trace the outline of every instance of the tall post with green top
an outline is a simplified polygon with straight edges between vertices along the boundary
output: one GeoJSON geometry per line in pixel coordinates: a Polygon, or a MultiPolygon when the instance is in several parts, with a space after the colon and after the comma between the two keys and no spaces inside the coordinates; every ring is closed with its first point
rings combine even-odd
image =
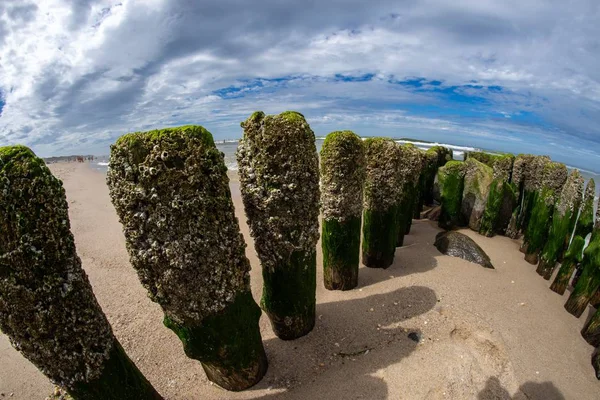
{"type": "Polygon", "coordinates": [[[594,209],[595,183],[593,179],[589,179],[584,194],[580,213],[576,223],[574,236],[569,245],[564,257],[558,273],[550,289],[559,294],[563,295],[567,287],[575,269],[582,260],[582,256],[586,238],[588,234],[592,232],[594,224],[594,209]]]}
{"type": "Polygon", "coordinates": [[[600,287],[600,208],[598,208],[594,227],[589,244],[584,251],[583,258],[581,265],[582,272],[575,285],[574,289],[565,305],[565,309],[576,317],[580,317],[585,310],[591,299],[600,287]]]}
{"type": "Polygon", "coordinates": [[[398,232],[398,201],[401,188],[400,181],[400,174],[402,153],[399,147],[393,140],[385,138],[370,138],[365,140],[366,176],[364,195],[362,259],[363,264],[371,268],[388,268],[393,262],[398,232]]]}
{"type": "Polygon", "coordinates": [[[481,234],[490,237],[496,234],[505,234],[517,204],[517,189],[515,185],[511,184],[511,177],[514,159],[513,155],[508,154],[500,155],[490,156],[490,160],[493,171],[493,181],[491,182],[484,213],[482,217],[479,232],[481,234]]]}
{"type": "Polygon", "coordinates": [[[64,388],[75,400],[157,400],[161,397],[125,353],[113,332],[92,291],[92,287],[77,255],[68,215],[68,207],[62,182],[54,177],[44,162],[25,146],[0,147],[0,262],[0,330],[8,336],[12,345],[54,383],[64,388]]]}
{"type": "Polygon", "coordinates": [[[540,191],[536,193],[533,198],[533,206],[524,236],[523,249],[525,253],[525,260],[531,264],[536,265],[539,260],[539,254],[542,250],[547,240],[555,204],[559,196],[567,178],[567,170],[564,164],[553,162],[548,162],[543,169],[543,177],[540,191]]]}
{"type": "Polygon", "coordinates": [[[350,131],[331,132],[326,138],[321,149],[321,181],[322,223],[322,242],[324,277],[324,286],[330,290],[349,290],[357,286],[360,256],[361,218],[362,213],[363,191],[365,176],[365,155],[363,143],[360,137],[350,131]]]}
{"type": "Polygon", "coordinates": [[[180,339],[187,356],[200,361],[209,380],[228,390],[239,391],[254,385],[263,377],[267,369],[267,361],[262,342],[258,323],[261,313],[250,292],[249,262],[245,255],[245,245],[235,214],[223,155],[215,146],[211,134],[201,126],[184,126],[124,135],[112,146],[107,177],[111,200],[122,225],[131,262],[151,300],[158,303],[164,312],[164,325],[174,331],[180,339]]]}
{"type": "Polygon", "coordinates": [[[573,170],[569,176],[562,190],[559,198],[554,209],[547,241],[546,242],[541,253],[539,264],[536,272],[541,275],[548,281],[551,277],[555,268],[557,260],[562,257],[563,252],[567,247],[571,238],[581,203],[583,191],[584,180],[578,170],[573,170]]]}
{"type": "Polygon", "coordinates": [[[437,176],[438,184],[440,189],[441,203],[441,211],[438,223],[440,228],[447,230],[454,229],[464,224],[461,215],[462,198],[464,186],[464,179],[466,166],[465,162],[459,161],[450,161],[443,167],[439,168],[437,176]]]}
{"type": "Polygon", "coordinates": [[[319,236],[318,224],[320,196],[319,191],[319,163],[314,134],[303,116],[297,112],[290,111],[277,115],[266,115],[261,112],[256,112],[241,124],[245,134],[239,143],[237,154],[242,197],[251,234],[254,239],[256,251],[261,262],[264,282],[261,305],[269,317],[275,334],[281,339],[292,340],[307,334],[313,329],[315,323],[316,285],[316,246],[319,236]]]}
{"type": "Polygon", "coordinates": [[[421,163],[422,153],[413,144],[409,143],[400,146],[402,164],[400,172],[400,185],[401,183],[400,197],[398,203],[398,233],[396,247],[402,247],[404,240],[404,236],[410,232],[417,194],[421,169],[421,163]]]}

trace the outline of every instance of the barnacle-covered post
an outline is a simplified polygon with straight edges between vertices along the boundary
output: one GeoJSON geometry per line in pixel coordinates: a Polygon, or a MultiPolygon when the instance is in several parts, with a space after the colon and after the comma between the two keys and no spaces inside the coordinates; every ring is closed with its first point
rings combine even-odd
{"type": "Polygon", "coordinates": [[[547,280],[549,280],[555,268],[557,260],[562,257],[562,253],[567,247],[571,238],[579,210],[581,202],[583,191],[584,180],[578,170],[575,170],[569,175],[554,209],[547,240],[541,253],[538,267],[536,271],[547,280]]]}
{"type": "Polygon", "coordinates": [[[575,236],[572,240],[568,249],[564,257],[560,268],[555,279],[550,287],[550,289],[559,294],[563,295],[567,287],[575,269],[582,261],[583,251],[585,244],[585,240],[580,236],[575,236]]]}
{"type": "Polygon", "coordinates": [[[434,200],[433,190],[436,174],[439,168],[444,166],[447,162],[452,160],[452,150],[442,146],[433,146],[425,152],[425,167],[423,170],[423,185],[422,189],[423,193],[423,204],[428,205],[433,204],[434,200]]]}
{"type": "Polygon", "coordinates": [[[587,184],[584,194],[580,213],[576,223],[574,236],[569,245],[564,257],[558,273],[550,288],[558,294],[563,295],[567,287],[575,269],[582,260],[583,249],[585,245],[585,239],[588,234],[592,232],[594,224],[594,207],[595,185],[594,180],[590,179],[587,184]]]}
{"type": "Polygon", "coordinates": [[[261,313],[251,294],[249,277],[250,265],[245,255],[245,244],[234,212],[223,155],[215,146],[211,134],[201,126],[183,126],[179,127],[124,135],[112,146],[107,178],[111,199],[122,225],[131,262],[151,299],[159,304],[164,312],[164,325],[174,331],[180,339],[187,356],[200,361],[209,380],[228,390],[239,391],[256,384],[266,372],[267,364],[258,324],[261,313]]]}
{"type": "Polygon", "coordinates": [[[94,295],[87,276],[77,255],[68,215],[68,207],[62,182],[53,176],[42,160],[25,146],[0,147],[0,262],[0,328],[9,338],[13,346],[18,350],[54,383],[66,389],[74,399],[96,400],[143,399],[162,399],[128,357],[114,335],[111,328],[94,295]]]}
{"type": "Polygon", "coordinates": [[[462,220],[473,230],[478,232],[481,226],[481,222],[485,209],[486,204],[493,179],[493,169],[487,165],[479,161],[474,157],[470,157],[464,163],[464,187],[462,195],[461,210],[462,220]]]}
{"type": "Polygon", "coordinates": [[[400,181],[401,186],[400,195],[398,206],[398,233],[396,247],[402,247],[404,240],[404,236],[410,232],[417,194],[421,169],[421,151],[416,148],[413,144],[410,143],[399,146],[402,154],[401,159],[400,181]]]}
{"type": "Polygon", "coordinates": [[[363,264],[371,268],[388,268],[393,262],[398,232],[398,199],[401,188],[399,176],[402,154],[400,148],[393,140],[385,138],[370,138],[365,141],[366,177],[364,195],[362,259],[363,264]]]}
{"type": "Polygon", "coordinates": [[[595,347],[600,347],[600,309],[597,309],[590,320],[587,322],[581,331],[583,338],[591,345],[595,347]]]}
{"type": "Polygon", "coordinates": [[[493,180],[491,184],[480,226],[479,233],[489,237],[495,234],[504,234],[508,227],[517,203],[517,188],[510,182],[514,159],[513,155],[507,154],[505,155],[491,156],[493,172],[493,180]]]}
{"type": "Polygon", "coordinates": [[[441,228],[448,230],[454,229],[462,225],[461,214],[461,208],[464,185],[464,178],[466,166],[464,161],[450,161],[443,167],[438,170],[437,178],[440,190],[441,202],[441,211],[438,223],[441,228]]]}
{"type": "Polygon", "coordinates": [[[261,261],[264,283],[261,305],[269,317],[274,331],[279,338],[286,340],[296,339],[310,332],[315,324],[316,284],[316,245],[319,235],[318,227],[319,205],[319,164],[314,134],[303,116],[296,112],[289,111],[278,115],[266,115],[261,112],[254,113],[242,125],[245,134],[240,141],[237,154],[242,196],[251,233],[255,242],[255,248],[261,261]]]}
{"type": "Polygon", "coordinates": [[[321,194],[323,218],[322,223],[322,242],[324,277],[324,286],[330,290],[349,290],[357,286],[360,257],[361,219],[362,212],[363,190],[365,175],[365,158],[363,142],[357,135],[350,131],[331,132],[326,138],[321,149],[321,194]]]}
{"type": "Polygon", "coordinates": [[[550,224],[555,204],[565,182],[567,177],[567,170],[565,164],[554,162],[548,162],[543,169],[543,178],[540,191],[533,196],[534,200],[530,218],[525,232],[523,245],[522,247],[525,253],[525,260],[531,264],[536,265],[539,260],[539,254],[547,241],[550,224]]]}
{"type": "Polygon", "coordinates": [[[588,246],[584,251],[583,259],[581,263],[582,272],[568,300],[565,305],[565,309],[572,314],[577,317],[581,316],[590,301],[600,286],[600,229],[595,228],[588,246]]]}

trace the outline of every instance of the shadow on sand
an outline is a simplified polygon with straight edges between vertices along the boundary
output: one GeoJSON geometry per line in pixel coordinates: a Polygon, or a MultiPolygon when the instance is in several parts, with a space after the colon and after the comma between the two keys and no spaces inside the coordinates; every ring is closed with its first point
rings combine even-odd
{"type": "Polygon", "coordinates": [[[267,375],[254,389],[258,390],[268,388],[273,390],[292,389],[262,397],[294,399],[319,398],[341,399],[345,398],[386,399],[388,394],[387,385],[383,380],[372,375],[381,369],[398,362],[409,355],[417,347],[417,342],[408,337],[411,332],[420,335],[419,331],[403,329],[400,322],[428,312],[436,305],[437,299],[435,292],[427,287],[414,286],[399,289],[388,293],[374,295],[359,299],[327,303],[317,305],[317,323],[313,332],[302,338],[292,341],[283,341],[276,338],[265,341],[265,347],[269,358],[270,366],[267,375]],[[309,384],[319,377],[319,385],[309,384]],[[295,363],[288,363],[292,357],[295,363]]]}
{"type": "Polygon", "coordinates": [[[522,385],[517,393],[513,396],[504,388],[503,388],[497,377],[492,377],[488,379],[485,387],[478,395],[478,400],[565,400],[564,396],[552,382],[545,382],[541,383],[531,382],[527,382],[522,385]]]}
{"type": "Polygon", "coordinates": [[[437,266],[437,261],[435,257],[438,257],[442,254],[432,245],[436,235],[441,230],[430,221],[426,220],[414,220],[410,234],[405,236],[404,245],[395,249],[396,250],[393,264],[386,269],[380,269],[368,268],[361,265],[359,273],[359,283],[358,288],[366,287],[390,279],[426,272],[433,269],[437,266]],[[429,242],[423,238],[431,239],[429,242]],[[420,239],[418,242],[417,235],[420,239]]]}

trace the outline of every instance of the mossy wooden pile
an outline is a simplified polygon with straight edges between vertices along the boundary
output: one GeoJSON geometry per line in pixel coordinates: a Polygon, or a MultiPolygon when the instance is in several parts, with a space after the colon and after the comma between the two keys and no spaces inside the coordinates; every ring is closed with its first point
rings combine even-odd
{"type": "Polygon", "coordinates": [[[441,199],[441,211],[438,224],[442,229],[449,230],[454,229],[462,225],[461,212],[462,199],[464,187],[464,178],[466,166],[465,162],[457,161],[450,161],[443,167],[439,168],[437,176],[441,199]]]}
{"type": "Polygon", "coordinates": [[[66,389],[74,399],[108,400],[133,399],[162,399],[127,356],[116,338],[92,291],[88,278],[77,255],[68,217],[68,207],[62,182],[53,176],[42,160],[25,146],[0,147],[0,272],[0,329],[9,337],[11,344],[53,382],[66,389]]]}
{"type": "Polygon", "coordinates": [[[274,331],[280,339],[291,340],[307,334],[313,329],[315,321],[316,263],[316,246],[319,236],[318,224],[320,195],[319,190],[319,163],[314,134],[303,116],[297,112],[289,111],[276,115],[266,115],[261,112],[256,112],[241,124],[245,134],[239,143],[237,154],[242,197],[251,234],[254,239],[256,251],[261,262],[264,282],[261,305],[269,317],[274,331]]]}
{"type": "Polygon", "coordinates": [[[581,262],[581,266],[582,272],[568,300],[565,305],[565,309],[576,317],[580,317],[586,308],[591,299],[600,287],[600,227],[595,227],[588,245],[584,251],[583,258],[581,262]]]}
{"type": "Polygon", "coordinates": [[[399,146],[392,139],[382,138],[369,138],[364,141],[365,149],[366,175],[364,194],[362,258],[363,265],[372,268],[388,268],[393,262],[398,233],[398,202],[401,190],[400,172],[402,164],[402,153],[399,146]]]}
{"type": "Polygon", "coordinates": [[[245,255],[245,245],[235,214],[228,183],[227,171],[222,154],[215,146],[211,134],[200,126],[179,127],[124,135],[112,146],[107,177],[111,200],[121,221],[131,262],[150,298],[161,306],[165,314],[164,324],[176,333],[182,342],[186,356],[200,361],[209,379],[225,389],[236,391],[245,389],[260,381],[267,368],[267,361],[261,339],[258,323],[261,313],[251,294],[249,273],[250,265],[245,255]]]}
{"type": "MultiPolygon", "coordinates": [[[[532,199],[531,214],[527,223],[522,248],[525,254],[525,260],[531,264],[536,265],[539,260],[539,254],[543,248],[547,240],[555,204],[567,178],[567,169],[564,164],[555,162],[544,163],[540,191],[533,191],[532,199]]],[[[538,170],[533,170],[536,175],[538,170]]]]}
{"type": "Polygon", "coordinates": [[[582,329],[581,333],[584,339],[591,345],[595,347],[600,347],[600,309],[597,309],[589,321],[585,325],[582,329]]]}
{"type": "Polygon", "coordinates": [[[576,267],[581,263],[585,244],[585,238],[592,232],[594,224],[594,207],[595,185],[594,180],[590,179],[587,184],[584,194],[580,213],[576,223],[574,235],[563,258],[561,266],[557,275],[550,288],[561,296],[565,291],[576,267]]]}
{"type": "Polygon", "coordinates": [[[583,192],[584,180],[578,170],[573,170],[569,176],[562,190],[559,198],[554,209],[548,237],[541,253],[537,273],[543,276],[547,281],[551,277],[559,258],[562,259],[564,250],[568,248],[580,208],[583,192]]]}
{"type": "Polygon", "coordinates": [[[516,239],[526,230],[534,204],[536,195],[541,188],[543,177],[544,166],[550,162],[550,158],[546,156],[535,156],[527,154],[519,154],[514,161],[511,180],[515,187],[518,191],[517,208],[513,214],[506,232],[507,236],[516,239]]]}
{"type": "Polygon", "coordinates": [[[321,186],[322,218],[322,241],[324,280],[325,287],[330,290],[349,290],[357,286],[360,257],[361,219],[362,214],[363,192],[365,177],[365,153],[362,140],[357,135],[350,131],[331,132],[326,138],[321,149],[321,186]]]}
{"type": "Polygon", "coordinates": [[[515,185],[511,183],[511,178],[514,160],[514,156],[508,154],[490,156],[493,170],[493,181],[491,182],[484,213],[482,217],[479,232],[481,234],[490,237],[496,234],[505,234],[517,205],[517,189],[515,185]]]}
{"type": "Polygon", "coordinates": [[[409,143],[400,146],[401,153],[400,186],[401,184],[400,197],[398,203],[398,233],[396,247],[402,247],[404,240],[404,236],[410,232],[417,194],[419,187],[419,179],[421,171],[422,160],[422,152],[417,149],[414,145],[409,143]]]}
{"type": "Polygon", "coordinates": [[[423,205],[432,205],[434,202],[434,196],[433,191],[435,178],[439,168],[443,166],[449,161],[451,161],[453,155],[452,150],[441,146],[434,146],[424,152],[423,163],[423,167],[421,173],[420,181],[422,185],[420,195],[421,200],[419,208],[423,205]]]}
{"type": "Polygon", "coordinates": [[[485,209],[489,193],[493,179],[493,169],[487,165],[479,161],[474,157],[470,157],[464,163],[464,185],[461,206],[461,219],[471,229],[477,232],[480,230],[481,222],[485,209]]]}

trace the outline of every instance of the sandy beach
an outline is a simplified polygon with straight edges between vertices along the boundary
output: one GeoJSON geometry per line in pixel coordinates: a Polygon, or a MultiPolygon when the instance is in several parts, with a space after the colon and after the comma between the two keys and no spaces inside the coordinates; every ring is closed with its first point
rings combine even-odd
{"type": "MultiPolygon", "coordinates": [[[[282,341],[275,337],[265,315],[261,317],[261,329],[270,365],[266,376],[257,386],[240,393],[228,392],[208,382],[199,363],[185,356],[179,339],[162,324],[162,310],[149,300],[129,262],[121,227],[110,201],[104,175],[85,164],[50,164],[51,171],[64,181],[77,249],[99,302],[127,353],[165,399],[568,399],[599,399],[600,387],[590,362],[593,350],[578,333],[590,314],[591,308],[578,320],[562,308],[570,292],[561,297],[548,289],[550,283],[536,274],[535,267],[524,261],[518,242],[505,237],[486,238],[466,229],[460,231],[475,240],[490,256],[494,270],[440,254],[432,244],[440,229],[431,221],[415,221],[403,247],[397,249],[394,264],[386,270],[360,268],[358,288],[347,292],[329,291],[323,288],[320,242],[318,248],[317,325],[309,335],[294,341],[282,341]],[[419,344],[408,336],[417,332],[419,344]]],[[[44,399],[52,390],[52,384],[11,346],[6,336],[0,335],[0,399],[44,399]]],[[[255,299],[259,301],[262,285],[261,270],[246,223],[238,184],[232,174],[231,187],[237,216],[248,246],[246,253],[252,265],[252,288],[255,299]]]]}

